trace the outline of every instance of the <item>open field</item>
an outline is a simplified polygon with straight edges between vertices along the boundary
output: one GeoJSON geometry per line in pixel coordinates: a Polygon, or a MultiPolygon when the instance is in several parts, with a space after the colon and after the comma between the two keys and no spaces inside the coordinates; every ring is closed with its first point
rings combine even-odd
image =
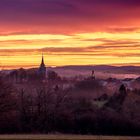
{"type": "Polygon", "coordinates": [[[90,136],[85,135],[87,136],[75,135],[0,135],[0,140],[140,140],[140,137],[129,137],[113,136],[91,136],[89,135],[90,136]]]}

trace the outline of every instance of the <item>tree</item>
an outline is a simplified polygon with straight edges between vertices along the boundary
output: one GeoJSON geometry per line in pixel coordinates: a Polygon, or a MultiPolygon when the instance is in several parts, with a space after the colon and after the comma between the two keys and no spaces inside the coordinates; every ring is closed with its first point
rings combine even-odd
{"type": "Polygon", "coordinates": [[[51,71],[48,71],[47,76],[49,81],[50,80],[57,80],[59,77],[57,73],[53,71],[49,70],[51,71]]]}
{"type": "Polygon", "coordinates": [[[14,88],[9,84],[5,82],[0,78],[0,113],[7,112],[15,108],[16,104],[16,100],[14,94],[14,88]]]}
{"type": "Polygon", "coordinates": [[[18,132],[17,119],[16,108],[17,100],[16,100],[14,88],[12,86],[1,79],[0,80],[0,133],[14,133],[12,132],[16,131],[18,132]]]}

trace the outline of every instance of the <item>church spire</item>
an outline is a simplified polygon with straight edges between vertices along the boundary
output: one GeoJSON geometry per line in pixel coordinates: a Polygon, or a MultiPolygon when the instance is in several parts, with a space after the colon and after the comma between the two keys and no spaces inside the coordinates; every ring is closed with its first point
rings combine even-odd
{"type": "Polygon", "coordinates": [[[42,59],[40,67],[45,67],[44,59],[43,52],[42,54],[42,59]]]}
{"type": "Polygon", "coordinates": [[[42,52],[42,60],[41,65],[45,66],[44,61],[44,57],[42,52]]]}
{"type": "Polygon", "coordinates": [[[39,69],[39,73],[42,78],[45,79],[46,75],[46,65],[45,67],[43,52],[42,54],[42,59],[39,69]]]}

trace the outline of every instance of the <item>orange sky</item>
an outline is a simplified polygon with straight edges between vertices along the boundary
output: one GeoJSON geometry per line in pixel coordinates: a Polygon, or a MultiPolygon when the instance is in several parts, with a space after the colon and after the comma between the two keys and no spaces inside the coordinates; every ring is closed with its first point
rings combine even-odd
{"type": "Polygon", "coordinates": [[[140,65],[140,17],[139,19],[140,11],[140,2],[137,0],[127,0],[114,2],[114,0],[107,0],[106,3],[101,0],[82,0],[76,1],[72,0],[68,2],[67,0],[45,0],[19,0],[2,0],[0,3],[0,15],[1,19],[0,26],[0,63],[1,69],[17,68],[22,67],[26,68],[29,67],[35,67],[40,64],[42,51],[45,57],[45,62],[47,66],[77,65],[98,65],[102,64],[117,65],[140,65]]]}

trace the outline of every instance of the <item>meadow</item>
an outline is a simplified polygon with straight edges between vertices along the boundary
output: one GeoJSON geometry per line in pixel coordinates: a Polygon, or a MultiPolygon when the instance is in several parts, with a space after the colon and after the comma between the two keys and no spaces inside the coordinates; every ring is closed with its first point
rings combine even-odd
{"type": "Polygon", "coordinates": [[[121,136],[99,136],[83,135],[0,135],[0,140],[140,140],[140,137],[133,137],[123,136],[125,137],[121,136]]]}

